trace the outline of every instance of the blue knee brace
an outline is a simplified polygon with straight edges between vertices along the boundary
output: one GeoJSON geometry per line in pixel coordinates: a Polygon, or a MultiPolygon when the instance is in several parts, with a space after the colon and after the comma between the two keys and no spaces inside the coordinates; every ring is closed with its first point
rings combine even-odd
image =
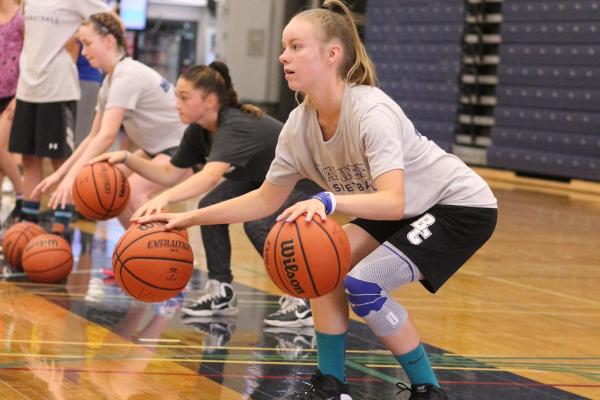
{"type": "Polygon", "coordinates": [[[358,316],[363,317],[367,316],[371,311],[380,311],[387,299],[387,292],[376,283],[364,281],[351,276],[347,276],[344,281],[344,287],[348,296],[348,299],[352,309],[358,316]]]}

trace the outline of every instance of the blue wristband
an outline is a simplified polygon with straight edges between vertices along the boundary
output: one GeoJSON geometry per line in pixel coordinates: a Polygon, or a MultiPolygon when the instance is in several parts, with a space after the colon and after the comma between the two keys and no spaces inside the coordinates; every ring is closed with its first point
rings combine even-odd
{"type": "Polygon", "coordinates": [[[311,197],[312,199],[316,199],[320,201],[324,204],[326,214],[329,215],[335,211],[335,199],[333,193],[329,192],[321,192],[316,194],[311,197]]]}

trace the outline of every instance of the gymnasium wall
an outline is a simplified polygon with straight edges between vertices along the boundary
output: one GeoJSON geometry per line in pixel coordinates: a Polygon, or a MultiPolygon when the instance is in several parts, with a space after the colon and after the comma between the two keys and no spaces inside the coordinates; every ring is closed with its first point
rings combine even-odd
{"type": "Polygon", "coordinates": [[[376,65],[383,89],[398,102],[420,132],[436,142],[443,148],[466,156],[466,161],[531,174],[563,179],[575,178],[600,181],[600,0],[370,0],[367,5],[365,31],[367,48],[376,65]],[[473,151],[465,153],[465,147],[473,151]]]}

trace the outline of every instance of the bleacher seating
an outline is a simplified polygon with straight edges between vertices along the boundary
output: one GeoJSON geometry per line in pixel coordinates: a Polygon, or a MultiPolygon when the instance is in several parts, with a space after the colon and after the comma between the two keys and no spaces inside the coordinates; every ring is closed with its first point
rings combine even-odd
{"type": "Polygon", "coordinates": [[[600,0],[529,1],[525,0],[503,0],[502,41],[498,73],[497,102],[495,113],[495,124],[492,130],[492,144],[488,150],[488,163],[492,166],[516,170],[522,172],[569,178],[600,180],[600,23],[600,0]]]}
{"type": "Polygon", "coordinates": [[[396,100],[421,133],[437,143],[441,147],[447,150],[451,149],[457,120],[458,88],[458,79],[461,57],[461,39],[464,22],[464,0],[378,0],[369,2],[367,7],[366,40],[367,50],[375,63],[382,90],[396,100]]]}

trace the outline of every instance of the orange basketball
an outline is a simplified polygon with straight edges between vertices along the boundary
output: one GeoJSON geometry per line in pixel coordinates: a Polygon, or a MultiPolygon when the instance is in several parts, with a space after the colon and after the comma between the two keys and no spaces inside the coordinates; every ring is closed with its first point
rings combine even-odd
{"type": "Polygon", "coordinates": [[[57,235],[49,234],[44,234],[36,237],[28,243],[23,253],[22,266],[29,278],[32,282],[47,283],[58,283],[67,277],[71,271],[73,263],[73,258],[70,244],[63,238],[57,235]]]}
{"type": "Polygon", "coordinates": [[[340,225],[331,218],[322,221],[317,214],[310,223],[301,217],[290,223],[279,221],[271,230],[266,240],[263,253],[264,261],[268,274],[276,285],[284,292],[295,297],[308,298],[319,297],[332,291],[340,284],[349,270],[350,260],[350,247],[348,237],[340,225]]]}
{"type": "Polygon", "coordinates": [[[145,224],[133,224],[126,230],[117,243],[114,250],[112,260],[115,279],[124,291],[136,299],[147,302],[160,302],[175,296],[183,290],[192,276],[194,256],[190,245],[187,239],[187,232],[180,230],[164,231],[165,223],[159,222],[145,224]]]}
{"type": "Polygon", "coordinates": [[[2,244],[2,249],[4,257],[8,264],[14,268],[18,268],[21,267],[22,253],[29,241],[35,237],[45,233],[44,229],[34,223],[28,222],[20,222],[15,224],[6,231],[3,237],[2,244]]]}
{"type": "Polygon", "coordinates": [[[114,217],[120,214],[126,206],[128,202],[130,194],[130,187],[126,176],[121,170],[106,162],[100,162],[83,167],[76,179],[72,189],[72,196],[74,204],[78,211],[86,217],[95,220],[106,220],[114,217]]]}

